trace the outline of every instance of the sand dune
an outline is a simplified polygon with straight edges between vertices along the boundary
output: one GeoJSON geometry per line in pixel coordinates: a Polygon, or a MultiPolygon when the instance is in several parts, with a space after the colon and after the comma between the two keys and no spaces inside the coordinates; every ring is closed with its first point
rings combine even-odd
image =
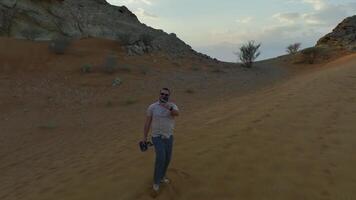
{"type": "MultiPolygon", "coordinates": [[[[31,200],[52,199],[121,199],[152,199],[150,195],[154,157],[152,149],[145,153],[138,152],[137,143],[141,138],[146,106],[156,98],[156,89],[164,85],[175,88],[174,98],[182,111],[177,123],[173,161],[168,173],[173,183],[165,187],[156,199],[259,199],[311,199],[355,199],[356,177],[355,173],[356,125],[356,55],[350,55],[313,70],[302,73],[290,74],[287,67],[273,67],[282,63],[276,60],[257,64],[255,69],[244,71],[232,66],[223,67],[224,73],[211,72],[211,64],[192,61],[180,61],[181,67],[173,66],[164,58],[146,57],[139,61],[129,58],[123,59],[121,64],[133,66],[131,73],[123,72],[113,75],[105,75],[99,72],[84,75],[79,72],[80,66],[88,60],[99,63],[106,54],[117,47],[109,42],[91,40],[78,43],[65,57],[47,55],[46,59],[24,73],[14,72],[10,69],[13,62],[11,53],[4,57],[9,66],[2,75],[1,100],[0,171],[0,199],[27,199],[31,200]],[[83,52],[89,43],[103,45],[102,52],[83,52]],[[122,87],[114,88],[109,84],[117,75],[125,81],[122,87]],[[140,65],[150,66],[147,76],[142,75],[140,65]],[[188,70],[192,65],[198,66],[200,71],[188,70]],[[65,65],[65,71],[59,68],[65,65]],[[194,92],[185,92],[188,88],[194,92]]],[[[20,65],[16,71],[20,71],[28,65],[20,65]]],[[[46,48],[45,43],[39,50],[46,48]]]]}
{"type": "Polygon", "coordinates": [[[195,124],[199,124],[196,129],[186,128],[180,132],[181,137],[176,151],[175,166],[180,169],[184,169],[196,179],[198,179],[200,184],[192,184],[182,190],[186,191],[183,199],[202,199],[206,198],[215,199],[351,199],[355,198],[356,177],[353,172],[356,165],[355,153],[356,135],[355,121],[356,117],[356,56],[349,56],[329,64],[325,68],[306,75],[299,76],[283,84],[217,105],[212,108],[198,114],[193,122],[185,122],[184,127],[191,127],[195,124]]]}

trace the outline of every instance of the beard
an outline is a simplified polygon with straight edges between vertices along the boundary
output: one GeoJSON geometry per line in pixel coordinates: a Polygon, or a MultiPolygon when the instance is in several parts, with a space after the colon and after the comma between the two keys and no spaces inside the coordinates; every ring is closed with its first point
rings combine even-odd
{"type": "Polygon", "coordinates": [[[169,99],[169,97],[165,96],[167,97],[163,97],[159,98],[160,103],[167,103],[169,99]]]}

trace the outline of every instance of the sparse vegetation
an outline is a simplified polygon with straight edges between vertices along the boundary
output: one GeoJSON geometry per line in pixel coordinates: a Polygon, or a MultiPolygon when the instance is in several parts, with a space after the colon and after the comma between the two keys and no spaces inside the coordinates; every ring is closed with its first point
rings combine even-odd
{"type": "Polygon", "coordinates": [[[107,56],[104,62],[104,66],[103,64],[104,70],[105,72],[111,74],[115,72],[118,66],[117,57],[114,55],[111,55],[107,56]]]}
{"type": "Polygon", "coordinates": [[[84,73],[88,73],[92,72],[92,70],[93,66],[90,64],[84,64],[82,67],[82,72],[84,73]]]}
{"type": "Polygon", "coordinates": [[[317,58],[320,54],[321,53],[321,49],[317,47],[309,47],[311,48],[307,48],[301,51],[303,59],[303,61],[308,63],[310,64],[314,64],[317,58]]]}
{"type": "Polygon", "coordinates": [[[112,85],[113,87],[118,86],[122,84],[122,80],[118,77],[117,77],[112,81],[112,85]]]}
{"type": "Polygon", "coordinates": [[[245,68],[251,68],[254,62],[260,54],[261,53],[257,50],[260,48],[261,44],[255,44],[255,41],[250,41],[246,44],[245,44],[241,47],[239,52],[235,53],[239,58],[245,68]]]}
{"type": "Polygon", "coordinates": [[[64,54],[66,49],[70,46],[71,40],[70,38],[64,37],[57,37],[59,38],[54,39],[50,42],[49,47],[50,51],[55,53],[58,54],[64,54]]]}
{"type": "Polygon", "coordinates": [[[301,46],[301,43],[296,43],[289,45],[286,49],[287,53],[291,55],[292,55],[296,54],[299,50],[301,46]]]}

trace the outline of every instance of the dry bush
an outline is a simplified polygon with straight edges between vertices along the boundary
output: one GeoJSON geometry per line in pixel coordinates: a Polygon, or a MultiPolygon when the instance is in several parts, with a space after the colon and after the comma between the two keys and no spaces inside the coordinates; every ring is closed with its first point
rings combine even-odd
{"type": "Polygon", "coordinates": [[[251,68],[253,64],[256,59],[260,54],[261,53],[257,50],[260,48],[261,44],[255,44],[255,41],[250,41],[246,44],[245,44],[241,47],[239,52],[235,53],[239,58],[245,68],[251,68]]]}
{"type": "Polygon", "coordinates": [[[84,73],[88,73],[92,72],[93,66],[94,65],[88,64],[84,64],[82,67],[82,72],[84,73]]]}
{"type": "Polygon", "coordinates": [[[301,43],[296,43],[289,45],[286,49],[287,53],[291,55],[292,55],[296,54],[299,50],[301,46],[301,43]]]}

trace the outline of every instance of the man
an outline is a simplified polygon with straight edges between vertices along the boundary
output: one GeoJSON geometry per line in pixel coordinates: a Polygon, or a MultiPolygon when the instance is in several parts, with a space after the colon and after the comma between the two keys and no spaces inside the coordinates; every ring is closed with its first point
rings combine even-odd
{"type": "Polygon", "coordinates": [[[159,190],[161,183],[169,183],[170,181],[166,176],[166,172],[171,159],[173,143],[174,117],[179,116],[179,111],[177,106],[173,103],[168,100],[171,94],[170,90],[167,88],[162,88],[160,91],[159,100],[148,107],[146,120],[144,128],[144,135],[143,142],[147,142],[147,136],[150,129],[152,126],[152,141],[154,145],[156,155],[154,173],[154,177],[153,190],[157,193],[159,190]]]}

